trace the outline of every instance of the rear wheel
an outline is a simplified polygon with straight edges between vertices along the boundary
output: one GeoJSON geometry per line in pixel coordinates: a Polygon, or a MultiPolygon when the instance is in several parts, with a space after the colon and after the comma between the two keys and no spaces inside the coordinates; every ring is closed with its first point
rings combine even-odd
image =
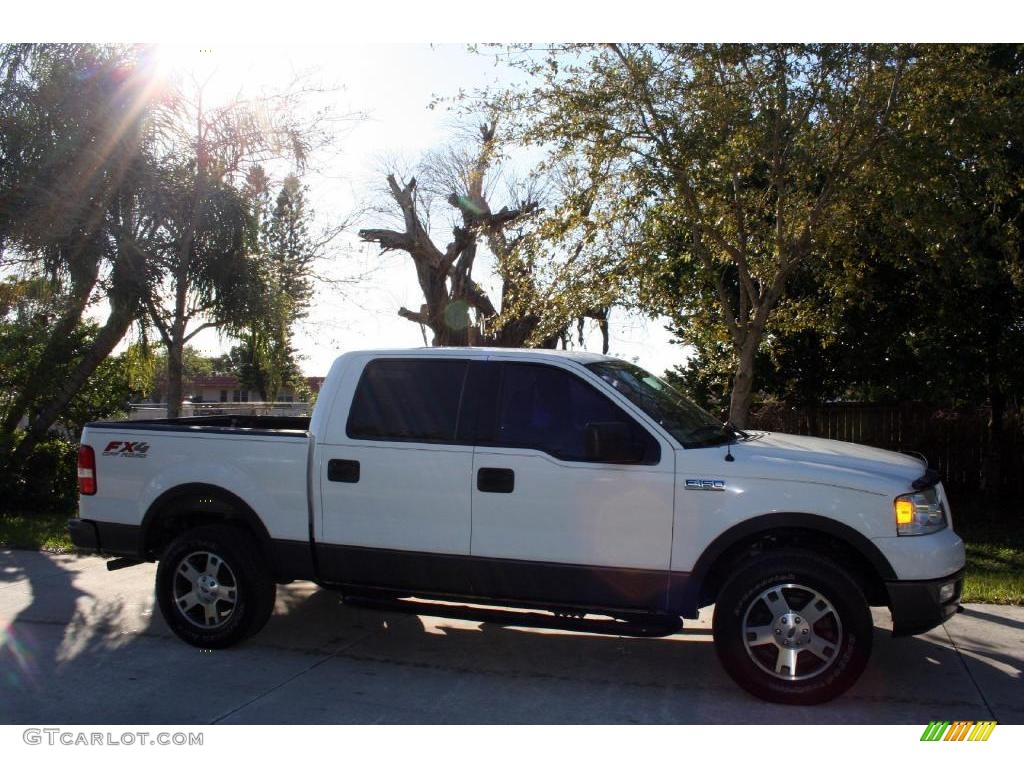
{"type": "Polygon", "coordinates": [[[169,545],[158,566],[156,583],[157,597],[163,618],[178,637],[193,645],[206,648],[225,648],[260,630],[272,614],[276,593],[276,586],[260,556],[257,541],[243,529],[223,525],[208,525],[184,532],[169,545]]]}
{"type": "Polygon", "coordinates": [[[860,677],[870,656],[873,628],[870,611],[862,590],[849,574],[829,561],[806,551],[781,550],[744,563],[722,587],[714,611],[713,628],[716,650],[725,669],[738,684],[756,696],[775,703],[810,704],[827,701],[843,693],[860,677]]]}

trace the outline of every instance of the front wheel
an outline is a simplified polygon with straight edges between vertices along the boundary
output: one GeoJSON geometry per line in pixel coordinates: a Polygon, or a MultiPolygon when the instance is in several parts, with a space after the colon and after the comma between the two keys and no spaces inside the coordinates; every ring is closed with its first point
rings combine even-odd
{"type": "Polygon", "coordinates": [[[873,624],[868,604],[857,582],[845,570],[807,551],[782,550],[745,562],[721,588],[712,618],[715,646],[723,667],[738,684],[759,698],[782,704],[813,704],[831,700],[852,686],[863,672],[871,652],[873,624]]]}
{"type": "Polygon", "coordinates": [[[156,584],[157,597],[164,620],[178,637],[193,645],[205,648],[225,648],[260,630],[273,611],[276,587],[261,559],[257,542],[245,530],[223,525],[207,525],[184,532],[169,545],[158,565],[156,584]]]}

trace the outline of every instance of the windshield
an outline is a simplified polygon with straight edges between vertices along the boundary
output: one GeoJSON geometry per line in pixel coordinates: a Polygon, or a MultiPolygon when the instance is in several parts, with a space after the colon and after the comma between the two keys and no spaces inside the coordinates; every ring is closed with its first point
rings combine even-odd
{"type": "Polygon", "coordinates": [[[697,405],[684,394],[650,373],[635,365],[619,361],[587,364],[587,368],[594,372],[655,420],[686,448],[706,447],[732,441],[734,434],[720,422],[697,405]]]}

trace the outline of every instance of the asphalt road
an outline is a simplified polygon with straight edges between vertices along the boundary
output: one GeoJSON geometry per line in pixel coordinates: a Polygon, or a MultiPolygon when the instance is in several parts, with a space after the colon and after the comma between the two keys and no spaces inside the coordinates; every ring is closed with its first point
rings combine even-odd
{"type": "Polygon", "coordinates": [[[153,564],[107,573],[103,558],[0,550],[0,723],[190,724],[195,723],[822,723],[925,724],[931,720],[994,720],[1024,724],[1024,608],[972,605],[944,626],[916,639],[891,639],[887,611],[877,610],[874,655],[866,673],[853,689],[832,703],[815,707],[787,707],[763,703],[737,688],[719,667],[711,642],[710,611],[675,634],[659,638],[574,633],[558,629],[517,626],[514,614],[487,621],[457,611],[445,618],[417,614],[417,605],[398,612],[341,603],[339,596],[302,581],[279,589],[276,611],[265,630],[243,645],[224,651],[200,651],[175,639],[153,607],[153,564]]]}

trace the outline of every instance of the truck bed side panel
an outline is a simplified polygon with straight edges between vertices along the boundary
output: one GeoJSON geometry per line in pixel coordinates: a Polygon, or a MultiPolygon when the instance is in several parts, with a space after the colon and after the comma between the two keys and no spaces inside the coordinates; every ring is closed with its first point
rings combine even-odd
{"type": "Polygon", "coordinates": [[[94,496],[82,496],[79,515],[84,519],[140,526],[147,509],[165,492],[185,484],[206,483],[231,492],[247,503],[262,521],[273,540],[309,541],[306,479],[309,437],[302,435],[257,435],[124,429],[105,426],[87,428],[82,443],[92,445],[96,453],[98,493],[94,496]],[[122,450],[124,442],[136,444],[136,450],[126,452],[122,450]],[[145,451],[137,450],[139,442],[145,444],[145,451]]]}

